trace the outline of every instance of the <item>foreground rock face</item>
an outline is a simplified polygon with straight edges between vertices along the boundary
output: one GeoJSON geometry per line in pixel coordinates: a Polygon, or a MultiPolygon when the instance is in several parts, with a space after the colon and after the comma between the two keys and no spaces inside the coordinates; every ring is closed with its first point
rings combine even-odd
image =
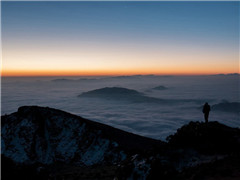
{"type": "Polygon", "coordinates": [[[121,161],[125,159],[128,152],[139,150],[147,150],[162,146],[164,143],[160,141],[139,136],[116,129],[106,125],[84,119],[56,109],[46,108],[33,106],[31,107],[20,107],[17,112],[7,116],[2,116],[2,154],[16,162],[29,164],[34,163],[51,164],[55,162],[60,162],[87,165],[87,166],[105,162],[108,163],[112,163],[121,161]]]}
{"type": "Polygon", "coordinates": [[[215,153],[224,154],[228,153],[239,152],[240,150],[240,130],[237,128],[232,128],[217,122],[211,122],[207,124],[203,123],[195,122],[191,122],[187,125],[185,125],[179,129],[177,131],[175,134],[168,137],[169,145],[173,145],[176,148],[190,148],[207,155],[210,154],[217,154],[215,153]]]}
{"type": "Polygon", "coordinates": [[[181,128],[173,135],[168,137],[168,143],[128,133],[109,126],[98,123],[58,110],[46,107],[28,106],[18,108],[18,112],[1,117],[2,125],[1,137],[2,169],[2,179],[15,179],[17,178],[32,179],[111,179],[115,178],[122,179],[208,179],[220,177],[223,178],[239,178],[240,156],[240,130],[236,128],[231,128],[216,122],[205,123],[191,122],[181,128]],[[208,172],[210,168],[214,172],[208,172]]]}

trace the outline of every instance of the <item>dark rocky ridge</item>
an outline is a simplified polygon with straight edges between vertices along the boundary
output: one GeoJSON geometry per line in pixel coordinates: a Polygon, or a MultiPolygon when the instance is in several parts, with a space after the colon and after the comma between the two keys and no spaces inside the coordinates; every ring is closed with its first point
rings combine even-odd
{"type": "Polygon", "coordinates": [[[113,179],[116,177],[119,179],[217,179],[232,179],[240,177],[239,169],[240,165],[240,130],[237,128],[231,128],[216,122],[211,122],[208,124],[196,122],[191,122],[179,129],[176,133],[168,138],[168,143],[136,135],[105,125],[82,118],[56,109],[33,106],[19,107],[18,112],[8,115],[2,116],[2,152],[2,179],[64,179],[113,179]],[[213,172],[208,172],[210,168],[213,172]]]}
{"type": "MultiPolygon", "coordinates": [[[[33,106],[27,106],[18,108],[18,112],[6,116],[2,116],[2,150],[3,154],[9,154],[11,157],[13,149],[9,148],[17,140],[22,142],[16,145],[16,151],[20,151],[24,149],[24,145],[28,147],[25,156],[16,157],[16,161],[28,163],[27,159],[33,162],[47,163],[46,164],[53,162],[49,160],[47,162],[43,161],[49,155],[44,153],[52,149],[52,153],[59,152],[53,156],[56,161],[65,161],[64,157],[69,150],[71,148],[75,147],[76,151],[74,156],[78,156],[75,154],[80,152],[79,156],[93,145],[96,146],[102,143],[108,143],[107,147],[115,150],[119,149],[128,152],[145,151],[161,147],[164,143],[160,141],[140,136],[130,133],[99,123],[82,118],[56,109],[33,106]],[[40,155],[45,157],[43,158],[38,157],[38,154],[37,150],[39,147],[41,150],[40,155]],[[71,141],[77,139],[78,142],[73,142],[71,141]],[[67,150],[64,148],[70,146],[67,150]],[[59,146],[60,142],[62,146],[59,146]]],[[[70,160],[78,162],[79,160],[69,155],[70,160]]]]}
{"type": "Polygon", "coordinates": [[[187,125],[185,125],[179,129],[178,130],[175,134],[168,137],[168,144],[180,148],[191,148],[196,150],[204,154],[217,154],[215,153],[223,154],[236,152],[240,152],[240,130],[237,128],[232,128],[225,125],[219,123],[215,121],[216,122],[211,122],[207,124],[203,123],[195,122],[191,122],[187,125]]]}

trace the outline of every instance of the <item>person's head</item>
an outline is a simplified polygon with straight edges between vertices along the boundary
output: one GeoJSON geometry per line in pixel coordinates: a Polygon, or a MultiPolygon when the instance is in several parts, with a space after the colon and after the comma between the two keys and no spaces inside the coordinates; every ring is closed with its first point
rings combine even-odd
{"type": "Polygon", "coordinates": [[[206,102],[205,105],[208,105],[208,102],[206,102]]]}

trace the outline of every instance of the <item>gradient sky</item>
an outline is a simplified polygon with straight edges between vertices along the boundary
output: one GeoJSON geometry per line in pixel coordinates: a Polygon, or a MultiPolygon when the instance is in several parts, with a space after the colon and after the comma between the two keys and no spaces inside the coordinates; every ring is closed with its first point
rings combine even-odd
{"type": "Polygon", "coordinates": [[[7,75],[118,75],[123,74],[127,75],[134,74],[201,74],[234,73],[239,72],[239,2],[1,2],[2,8],[2,43],[3,47],[2,74],[7,75]]]}

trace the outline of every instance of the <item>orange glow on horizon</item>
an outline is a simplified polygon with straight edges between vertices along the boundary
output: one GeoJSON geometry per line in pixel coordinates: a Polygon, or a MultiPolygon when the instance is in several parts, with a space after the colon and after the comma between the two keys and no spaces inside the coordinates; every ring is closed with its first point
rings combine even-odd
{"type": "Polygon", "coordinates": [[[1,75],[1,76],[5,77],[18,76],[111,76],[132,75],[147,75],[151,74],[158,75],[204,75],[223,74],[238,73],[240,72],[225,71],[213,71],[215,72],[206,70],[204,71],[199,69],[197,70],[171,70],[173,71],[167,70],[158,70],[160,71],[152,70],[131,70],[127,69],[129,70],[94,70],[96,71],[91,70],[87,71],[79,70],[2,70],[1,75]]]}

